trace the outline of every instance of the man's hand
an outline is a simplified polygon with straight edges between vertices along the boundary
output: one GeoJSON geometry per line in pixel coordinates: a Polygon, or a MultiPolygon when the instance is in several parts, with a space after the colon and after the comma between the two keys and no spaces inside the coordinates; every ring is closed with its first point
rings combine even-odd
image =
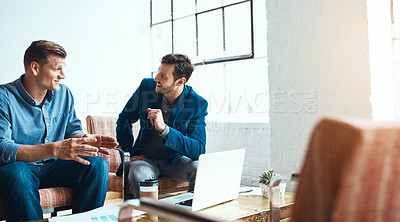
{"type": "Polygon", "coordinates": [[[83,137],[79,134],[76,134],[71,137],[72,138],[46,144],[32,145],[20,145],[20,146],[17,152],[16,160],[19,161],[29,162],[33,162],[41,160],[52,157],[57,157],[61,159],[69,160],[73,160],[85,165],[89,165],[90,162],[79,157],[78,155],[87,156],[97,156],[97,152],[102,152],[107,154],[109,152],[105,149],[100,149],[100,147],[111,148],[115,148],[118,144],[114,138],[106,136],[96,135],[88,135],[87,137],[83,137]]]}
{"type": "Polygon", "coordinates": [[[84,137],[86,138],[72,138],[52,143],[44,145],[48,145],[52,144],[53,146],[53,150],[54,156],[62,159],[69,160],[74,160],[80,163],[85,165],[89,165],[91,163],[90,162],[86,160],[79,157],[78,156],[78,155],[89,156],[96,156],[98,151],[100,149],[96,147],[88,144],[98,143],[96,138],[84,137]]]}
{"type": "Polygon", "coordinates": [[[137,161],[137,160],[146,161],[146,157],[143,155],[139,156],[134,156],[130,157],[130,162],[137,161]]]}
{"type": "Polygon", "coordinates": [[[152,125],[154,125],[156,130],[161,133],[163,132],[166,127],[166,125],[163,118],[162,111],[159,109],[153,109],[149,108],[147,109],[148,115],[148,117],[147,117],[150,121],[152,125]]]}
{"type": "Polygon", "coordinates": [[[101,135],[95,134],[86,134],[85,133],[84,138],[94,138],[97,140],[94,142],[84,143],[99,148],[99,152],[109,155],[110,154],[108,149],[116,148],[119,145],[115,138],[108,136],[101,135]],[[109,148],[107,149],[101,149],[101,147],[105,148],[109,148]]]}

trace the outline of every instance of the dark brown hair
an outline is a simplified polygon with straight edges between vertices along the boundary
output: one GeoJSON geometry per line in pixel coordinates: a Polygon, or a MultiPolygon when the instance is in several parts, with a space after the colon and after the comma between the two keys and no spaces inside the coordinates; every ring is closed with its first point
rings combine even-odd
{"type": "Polygon", "coordinates": [[[181,77],[185,77],[186,78],[186,82],[188,81],[194,69],[194,67],[191,62],[187,55],[179,54],[167,54],[161,59],[161,63],[164,64],[175,64],[175,67],[173,72],[174,78],[175,81],[181,77]]]}
{"type": "Polygon", "coordinates": [[[37,41],[33,41],[30,46],[29,46],[25,52],[24,57],[24,66],[26,70],[34,60],[36,62],[41,66],[47,63],[48,61],[48,56],[50,55],[54,55],[62,58],[66,58],[67,54],[64,48],[61,46],[53,42],[44,40],[39,40],[37,41]]]}

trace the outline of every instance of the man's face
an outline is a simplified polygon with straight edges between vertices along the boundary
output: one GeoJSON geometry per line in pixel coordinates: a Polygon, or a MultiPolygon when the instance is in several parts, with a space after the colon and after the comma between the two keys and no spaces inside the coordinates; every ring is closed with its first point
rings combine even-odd
{"type": "Polygon", "coordinates": [[[173,73],[175,65],[173,64],[161,64],[159,68],[159,71],[154,80],[158,83],[157,84],[155,90],[158,93],[162,93],[164,94],[169,93],[173,91],[177,88],[176,83],[174,80],[173,73]]]}
{"type": "Polygon", "coordinates": [[[48,57],[48,63],[41,65],[39,65],[39,68],[37,74],[37,80],[38,86],[44,90],[52,90],[57,91],[59,88],[60,80],[65,78],[65,76],[63,70],[66,65],[65,59],[57,56],[51,55],[49,56],[48,57]]]}

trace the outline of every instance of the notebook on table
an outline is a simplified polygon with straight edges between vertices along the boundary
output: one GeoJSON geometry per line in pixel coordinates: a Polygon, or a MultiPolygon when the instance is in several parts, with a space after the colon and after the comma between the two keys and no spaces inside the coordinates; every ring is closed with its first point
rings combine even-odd
{"type": "Polygon", "coordinates": [[[202,209],[238,198],[245,154],[245,149],[239,149],[237,150],[224,151],[222,152],[208,153],[200,155],[198,165],[196,176],[194,191],[193,193],[187,193],[159,200],[162,202],[189,207],[194,211],[202,209]]]}

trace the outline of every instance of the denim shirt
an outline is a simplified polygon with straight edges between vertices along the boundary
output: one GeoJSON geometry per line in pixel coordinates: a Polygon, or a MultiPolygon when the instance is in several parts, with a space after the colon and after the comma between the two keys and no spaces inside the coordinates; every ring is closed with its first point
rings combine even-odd
{"type": "MultiPolygon", "coordinates": [[[[58,91],[48,91],[43,105],[37,104],[31,96],[27,92],[22,84],[23,75],[13,82],[2,85],[0,85],[0,166],[16,161],[17,151],[20,145],[35,145],[63,140],[69,138],[75,134],[83,134],[81,122],[76,116],[73,97],[70,91],[65,85],[61,84],[58,91]]],[[[42,162],[52,158],[47,159],[35,162],[32,164],[40,165],[42,162]]]]}

